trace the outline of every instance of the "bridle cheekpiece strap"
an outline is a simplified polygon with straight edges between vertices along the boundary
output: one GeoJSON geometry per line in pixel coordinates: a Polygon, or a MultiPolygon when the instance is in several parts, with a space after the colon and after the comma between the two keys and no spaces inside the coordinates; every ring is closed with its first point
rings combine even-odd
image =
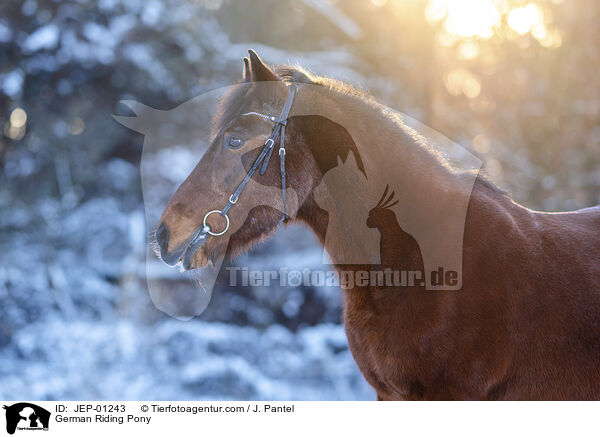
{"type": "Polygon", "coordinates": [[[283,222],[287,216],[286,193],[285,150],[285,130],[291,109],[296,93],[296,86],[292,84],[288,86],[288,96],[279,117],[272,116],[255,112],[250,112],[242,114],[242,116],[251,115],[255,115],[272,122],[275,123],[269,138],[266,140],[260,153],[243,179],[229,198],[228,202],[222,210],[214,210],[210,211],[204,216],[203,225],[196,233],[192,241],[194,243],[206,237],[207,234],[214,236],[219,236],[224,234],[229,228],[230,221],[227,214],[230,209],[237,201],[242,192],[256,171],[261,167],[259,175],[263,175],[267,170],[277,137],[280,139],[279,146],[280,167],[281,179],[281,188],[283,204],[283,216],[281,220],[283,222]],[[218,213],[226,218],[226,226],[221,232],[213,232],[207,222],[207,217],[214,213],[218,213]]]}

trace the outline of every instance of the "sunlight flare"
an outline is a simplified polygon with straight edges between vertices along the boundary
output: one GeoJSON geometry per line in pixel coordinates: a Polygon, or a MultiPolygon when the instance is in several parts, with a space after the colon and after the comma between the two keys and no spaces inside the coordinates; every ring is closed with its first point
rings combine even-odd
{"type": "MultiPolygon", "coordinates": [[[[445,47],[449,47],[464,39],[489,39],[496,35],[512,38],[529,34],[535,38],[544,48],[555,48],[561,46],[562,40],[560,33],[550,27],[552,22],[551,11],[542,4],[534,2],[525,3],[512,0],[428,0],[425,10],[425,18],[429,23],[434,24],[438,23],[442,25],[442,31],[438,36],[440,44],[445,47]],[[513,34],[503,32],[503,27],[511,30],[513,34]]],[[[461,46],[460,56],[464,59],[474,59],[479,53],[471,46],[461,46]]]]}
{"type": "Polygon", "coordinates": [[[438,22],[445,19],[444,26],[448,33],[458,35],[464,37],[472,37],[489,38],[493,36],[494,30],[501,22],[501,16],[493,0],[431,0],[428,4],[425,12],[427,20],[431,22],[438,22]]]}
{"type": "Polygon", "coordinates": [[[458,68],[449,72],[445,79],[446,90],[452,95],[455,96],[463,95],[470,99],[478,97],[481,92],[481,82],[477,76],[467,70],[462,68],[458,68]]]}
{"type": "Polygon", "coordinates": [[[526,6],[513,9],[508,13],[508,24],[513,30],[522,35],[523,35],[529,32],[538,24],[537,30],[539,32],[543,27],[539,27],[539,23],[543,23],[542,18],[543,18],[536,4],[531,3],[526,6]]]}

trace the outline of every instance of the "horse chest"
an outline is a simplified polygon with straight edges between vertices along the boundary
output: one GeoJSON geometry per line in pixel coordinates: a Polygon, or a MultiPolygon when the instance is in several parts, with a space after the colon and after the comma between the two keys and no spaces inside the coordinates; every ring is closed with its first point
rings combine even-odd
{"type": "Polygon", "coordinates": [[[351,304],[346,306],[345,313],[345,326],[350,348],[359,368],[367,380],[377,391],[378,399],[403,400],[423,399],[425,395],[424,387],[421,381],[425,376],[422,370],[431,368],[426,359],[422,356],[418,346],[418,342],[414,337],[403,335],[398,335],[398,329],[402,329],[387,315],[377,315],[371,309],[351,304]]]}

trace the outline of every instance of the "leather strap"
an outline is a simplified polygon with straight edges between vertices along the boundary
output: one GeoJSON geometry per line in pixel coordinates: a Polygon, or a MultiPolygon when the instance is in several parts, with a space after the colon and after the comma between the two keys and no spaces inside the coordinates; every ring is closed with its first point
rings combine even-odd
{"type": "Polygon", "coordinates": [[[281,113],[278,119],[272,120],[275,124],[270,136],[265,143],[261,152],[244,178],[230,197],[228,202],[221,212],[221,216],[225,216],[230,209],[237,201],[242,192],[258,168],[262,165],[260,172],[262,176],[266,171],[273,152],[275,140],[280,137],[280,147],[279,147],[282,196],[284,212],[282,221],[287,217],[286,198],[286,184],[285,161],[285,129],[296,92],[296,87],[293,85],[288,86],[289,93],[281,113]]]}
{"type": "Polygon", "coordinates": [[[283,222],[287,217],[286,194],[286,183],[285,160],[285,155],[286,153],[284,141],[285,131],[285,125],[283,125],[281,131],[281,138],[279,151],[280,161],[281,183],[282,194],[283,206],[283,216],[281,220],[283,222]]]}

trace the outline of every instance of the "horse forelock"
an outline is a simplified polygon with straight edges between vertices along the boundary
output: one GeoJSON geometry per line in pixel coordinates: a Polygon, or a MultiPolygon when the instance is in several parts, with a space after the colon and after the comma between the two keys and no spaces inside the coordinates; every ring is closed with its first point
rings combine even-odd
{"type": "Polygon", "coordinates": [[[245,112],[249,105],[248,93],[249,89],[244,82],[236,85],[228,92],[223,96],[212,120],[213,138],[222,133],[232,121],[238,119],[243,112],[245,112]]]}

